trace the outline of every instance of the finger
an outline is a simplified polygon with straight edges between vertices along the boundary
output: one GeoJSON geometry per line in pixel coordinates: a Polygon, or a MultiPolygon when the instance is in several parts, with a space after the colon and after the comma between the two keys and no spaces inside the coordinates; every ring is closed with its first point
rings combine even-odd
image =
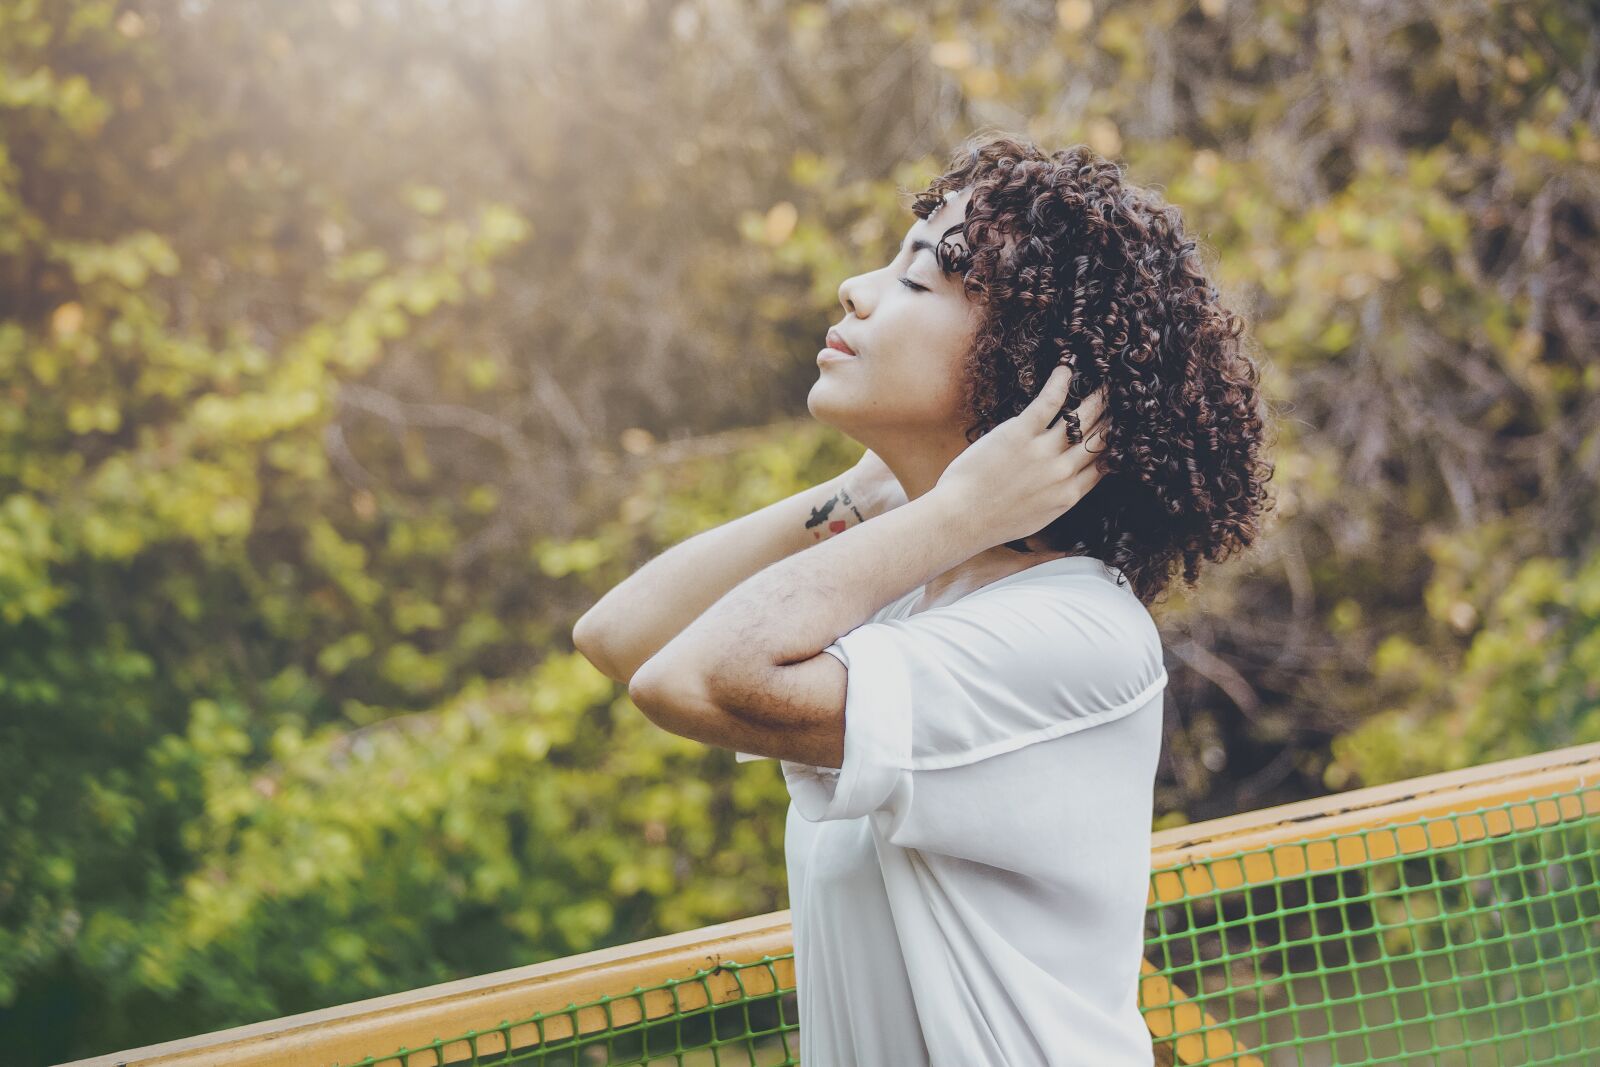
{"type": "Polygon", "coordinates": [[[1083,401],[1076,410],[1080,421],[1080,426],[1089,426],[1097,424],[1106,411],[1108,406],[1107,387],[1103,385],[1083,401]]]}
{"type": "Polygon", "coordinates": [[[1092,465],[1096,463],[1100,454],[1106,450],[1106,435],[1109,429],[1109,418],[1103,414],[1094,423],[1086,426],[1078,441],[1063,447],[1063,453],[1075,469],[1080,469],[1086,465],[1092,465]]]}
{"type": "Polygon", "coordinates": [[[1110,419],[1104,413],[1079,443],[1085,452],[1098,456],[1107,449],[1107,439],[1110,427],[1110,419]]]}
{"type": "Polygon", "coordinates": [[[1063,363],[1053,368],[1040,392],[1025,409],[1035,426],[1046,429],[1053,426],[1067,398],[1072,373],[1069,367],[1063,363]]]}
{"type": "Polygon", "coordinates": [[[1067,481],[1068,489],[1075,501],[1081,501],[1099,482],[1104,476],[1104,472],[1099,469],[1099,463],[1091,462],[1073,475],[1067,481]]]}
{"type": "Polygon", "coordinates": [[[1109,448],[1108,439],[1110,424],[1109,418],[1102,417],[1070,451],[1080,472],[1085,470],[1096,471],[1096,480],[1100,473],[1104,473],[1103,463],[1105,454],[1109,448]]]}
{"type": "Polygon", "coordinates": [[[1100,393],[1098,392],[1080,403],[1074,411],[1077,422],[1077,431],[1076,440],[1068,440],[1064,443],[1063,450],[1068,451],[1075,447],[1079,447],[1095,428],[1101,426],[1107,418],[1103,400],[1099,399],[1100,393]]]}
{"type": "Polygon", "coordinates": [[[1110,411],[1102,411],[1089,422],[1088,429],[1083,430],[1083,440],[1080,440],[1080,444],[1088,442],[1088,438],[1097,437],[1103,441],[1110,429],[1110,411]]]}
{"type": "MultiPolygon", "coordinates": [[[[1107,387],[1103,385],[1087,397],[1079,402],[1073,410],[1077,418],[1078,434],[1080,439],[1086,434],[1089,428],[1097,422],[1107,407],[1107,387]]],[[[1058,410],[1046,428],[1052,427],[1058,419],[1063,418],[1066,412],[1058,410]]]]}
{"type": "Polygon", "coordinates": [[[1086,436],[1090,429],[1097,424],[1106,411],[1106,388],[1103,386],[1079,403],[1075,411],[1077,418],[1080,437],[1086,436]]]}

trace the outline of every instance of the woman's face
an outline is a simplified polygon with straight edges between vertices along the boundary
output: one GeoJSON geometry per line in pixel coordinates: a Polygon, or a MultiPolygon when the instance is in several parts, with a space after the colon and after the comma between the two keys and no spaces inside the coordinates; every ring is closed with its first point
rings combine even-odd
{"type": "MultiPolygon", "coordinates": [[[[962,366],[981,322],[978,305],[963,292],[960,276],[942,274],[933,248],[953,225],[958,227],[965,215],[971,189],[948,194],[943,205],[926,220],[919,219],[910,227],[895,258],[882,268],[846,279],[838,288],[845,315],[833,330],[857,355],[851,358],[829,348],[818,353],[818,378],[807,399],[811,415],[873,448],[906,434],[958,432],[963,409],[962,366]]],[[[958,246],[965,246],[958,229],[947,240],[958,246]]]]}

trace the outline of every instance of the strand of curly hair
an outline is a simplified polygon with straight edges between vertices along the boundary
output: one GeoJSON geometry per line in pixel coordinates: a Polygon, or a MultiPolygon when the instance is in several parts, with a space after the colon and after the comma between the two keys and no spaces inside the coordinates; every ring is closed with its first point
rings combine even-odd
{"type": "MultiPolygon", "coordinates": [[[[970,141],[955,151],[945,172],[914,196],[912,210],[924,220],[953,192],[971,186],[972,194],[964,222],[947,230],[936,250],[941,270],[962,275],[964,290],[984,307],[983,321],[965,363],[965,434],[969,443],[1023,409],[1058,362],[1072,368],[1071,388],[1063,413],[1072,442],[1082,434],[1074,409],[1096,389],[1105,384],[1110,420],[1100,464],[1105,474],[1086,497],[1035,535],[1052,550],[1092,556],[1120,569],[1141,601],[1150,605],[1167,587],[1180,560],[1185,584],[1194,586],[1203,560],[1221,562],[1254,543],[1271,502],[1265,489],[1275,467],[1264,460],[1266,413],[1257,364],[1244,349],[1244,318],[1223,306],[1176,207],[1127,181],[1121,167],[1080,144],[1047,154],[1028,140],[1005,136],[970,141]],[[960,231],[965,249],[949,240],[960,231]]],[[[1021,539],[1006,546],[1029,552],[1021,539]]]]}

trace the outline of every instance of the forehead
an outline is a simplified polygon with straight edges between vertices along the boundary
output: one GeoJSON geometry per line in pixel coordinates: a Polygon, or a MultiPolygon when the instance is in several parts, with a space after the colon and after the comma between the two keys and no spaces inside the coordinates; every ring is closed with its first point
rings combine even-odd
{"type": "MultiPolygon", "coordinates": [[[[971,196],[971,186],[957,190],[945,192],[942,204],[925,219],[916,219],[908,230],[908,236],[912,235],[935,242],[951,227],[958,227],[965,217],[967,206],[971,196]]],[[[963,243],[959,228],[947,238],[953,244],[959,245],[963,243]]]]}

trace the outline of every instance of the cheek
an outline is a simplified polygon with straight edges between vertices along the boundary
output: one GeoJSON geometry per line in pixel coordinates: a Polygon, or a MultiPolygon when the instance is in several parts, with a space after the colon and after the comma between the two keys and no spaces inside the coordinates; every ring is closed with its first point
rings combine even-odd
{"type": "Polygon", "coordinates": [[[920,295],[916,299],[901,301],[894,310],[893,321],[884,324],[895,352],[911,357],[923,374],[935,374],[949,370],[958,370],[975,336],[976,320],[966,302],[944,296],[920,295]]]}
{"type": "Polygon", "coordinates": [[[976,336],[975,324],[964,305],[941,302],[941,306],[928,310],[918,325],[921,371],[933,382],[948,383],[953,390],[963,376],[967,355],[976,336]]]}
{"type": "Polygon", "coordinates": [[[909,346],[886,350],[881,346],[871,357],[823,368],[807,400],[812,416],[844,427],[895,426],[906,429],[948,424],[960,409],[962,395],[959,372],[946,362],[929,360],[928,354],[909,346]]]}
{"type": "Polygon", "coordinates": [[[879,365],[863,367],[873,379],[873,390],[894,398],[892,406],[905,413],[923,419],[943,421],[960,412],[963,407],[965,360],[973,335],[963,314],[947,308],[926,308],[912,310],[902,330],[897,332],[891,355],[879,365]]]}
{"type": "Polygon", "coordinates": [[[963,414],[965,360],[977,327],[970,303],[957,296],[908,293],[905,298],[886,298],[879,303],[860,337],[865,355],[860,363],[823,368],[808,403],[814,416],[834,423],[914,426],[947,425],[963,414]]]}

